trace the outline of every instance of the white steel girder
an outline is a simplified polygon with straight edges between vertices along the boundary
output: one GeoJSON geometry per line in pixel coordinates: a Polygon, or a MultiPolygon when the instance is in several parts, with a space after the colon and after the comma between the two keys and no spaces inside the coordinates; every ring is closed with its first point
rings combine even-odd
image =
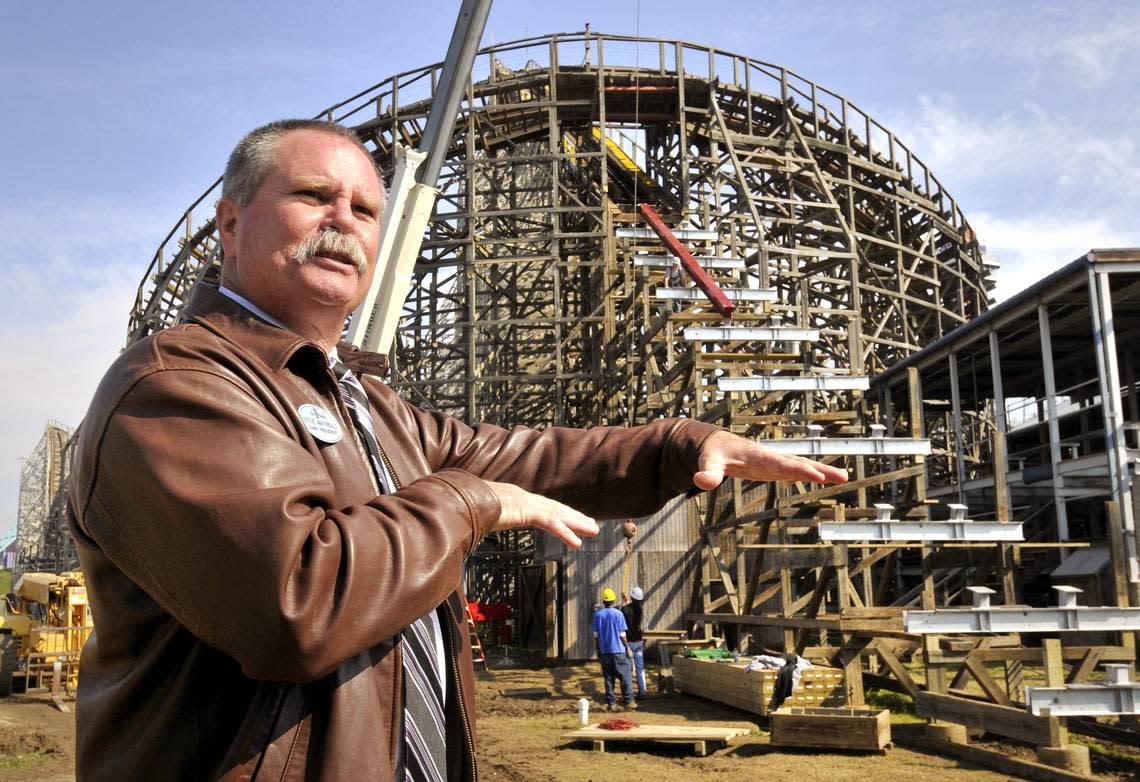
{"type": "Polygon", "coordinates": [[[1064,687],[1025,687],[1025,697],[1028,711],[1037,716],[1044,716],[1044,710],[1048,708],[1048,714],[1053,717],[1131,715],[1140,714],[1140,684],[1130,682],[1129,675],[1131,666],[1126,664],[1105,664],[1109,679],[1103,683],[1071,684],[1064,687]]]}
{"type": "MultiPolygon", "coordinates": [[[[713,230],[673,228],[672,232],[678,239],[698,241],[714,241],[718,239],[718,232],[713,230]]],[[[658,239],[657,234],[651,228],[618,228],[615,232],[617,238],[633,238],[658,239]]]]}
{"type": "Polygon", "coordinates": [[[895,456],[918,455],[929,455],[931,451],[930,439],[872,437],[868,438],[843,438],[809,437],[803,438],[776,440],[759,440],[761,445],[778,452],[791,455],[814,456],[841,455],[886,455],[895,456]]]}
{"type": "Polygon", "coordinates": [[[995,592],[985,587],[968,587],[973,594],[974,606],[970,608],[947,608],[925,611],[904,611],[903,619],[906,632],[920,634],[946,634],[1097,631],[1110,632],[1140,630],[1140,608],[1078,606],[1076,602],[1080,589],[1070,586],[1061,585],[1053,587],[1059,594],[1059,606],[1039,608],[1023,607],[990,607],[990,596],[995,592]]]}
{"type": "Polygon", "coordinates": [[[726,326],[724,327],[695,327],[685,328],[683,333],[684,339],[692,341],[724,342],[741,341],[819,341],[821,331],[814,329],[791,327],[740,327],[726,326]]]}
{"type": "Polygon", "coordinates": [[[869,386],[869,378],[865,376],[843,375],[807,375],[795,376],[778,376],[724,377],[718,378],[718,390],[726,392],[734,392],[805,391],[867,390],[869,386]]]}
{"type": "Polygon", "coordinates": [[[821,541],[908,541],[963,542],[973,541],[994,542],[1021,541],[1024,537],[1021,523],[973,521],[965,518],[966,506],[954,503],[948,505],[951,511],[951,519],[938,521],[924,520],[902,520],[890,518],[893,506],[881,503],[876,505],[877,519],[865,521],[821,522],[818,527],[821,541]]]}
{"type": "MultiPolygon", "coordinates": [[[[730,301],[776,301],[778,297],[777,290],[769,288],[755,288],[721,287],[721,290],[730,301]]],[[[658,286],[653,289],[653,297],[658,299],[679,300],[708,300],[707,294],[695,287],[687,287],[675,288],[658,286]]]]}
{"type": "MultiPolygon", "coordinates": [[[[717,269],[742,269],[746,268],[745,260],[734,258],[707,256],[694,256],[699,265],[704,268],[717,269]]],[[[652,255],[640,255],[633,258],[634,267],[659,268],[670,268],[674,260],[672,256],[652,255]]]]}

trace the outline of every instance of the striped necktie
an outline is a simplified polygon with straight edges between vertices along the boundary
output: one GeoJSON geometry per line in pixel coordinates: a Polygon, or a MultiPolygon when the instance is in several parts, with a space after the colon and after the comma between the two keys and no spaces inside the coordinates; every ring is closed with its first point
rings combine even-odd
{"type": "MultiPolygon", "coordinates": [[[[413,622],[402,634],[405,695],[404,727],[406,780],[410,782],[443,782],[446,777],[446,753],[443,704],[444,683],[437,665],[436,635],[430,614],[413,622]]],[[[342,398],[353,419],[358,435],[368,454],[374,472],[383,491],[394,492],[394,481],[384,466],[374,429],[366,394],[359,380],[340,360],[333,360],[331,367],[337,379],[342,398]]]]}

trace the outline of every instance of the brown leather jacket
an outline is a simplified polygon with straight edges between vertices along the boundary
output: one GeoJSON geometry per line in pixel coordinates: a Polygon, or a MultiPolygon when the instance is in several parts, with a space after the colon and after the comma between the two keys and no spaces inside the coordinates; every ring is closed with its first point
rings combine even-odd
{"type": "Polygon", "coordinates": [[[416,409],[373,378],[365,378],[378,438],[401,489],[380,497],[320,347],[261,321],[212,289],[201,289],[190,306],[190,323],[157,334],[125,350],[103,378],[82,427],[70,484],[71,522],[98,626],[83,653],[77,708],[77,763],[80,780],[250,779],[384,780],[392,778],[401,721],[402,665],[393,638],[412,621],[442,603],[451,621],[442,623],[448,651],[448,763],[450,779],[475,779],[473,672],[459,585],[463,560],[500,515],[499,503],[483,479],[516,483],[603,519],[644,515],[689,488],[701,442],[716,428],[679,418],[628,430],[601,427],[588,430],[470,427],[449,417],[416,409]],[[333,445],[314,439],[297,412],[308,403],[335,414],[345,436],[333,445]]]}

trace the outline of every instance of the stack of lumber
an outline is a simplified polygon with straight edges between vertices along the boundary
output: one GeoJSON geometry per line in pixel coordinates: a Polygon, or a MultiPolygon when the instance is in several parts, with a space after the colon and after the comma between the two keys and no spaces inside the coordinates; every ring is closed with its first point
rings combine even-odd
{"type": "MultiPolygon", "coordinates": [[[[729,660],[706,660],[675,655],[672,659],[674,687],[678,690],[732,706],[762,716],[768,716],[774,693],[777,669],[746,670],[748,661],[733,662],[729,660]]],[[[800,707],[841,706],[845,704],[844,678],[842,669],[823,667],[814,667],[802,670],[799,684],[783,705],[800,707]]]]}

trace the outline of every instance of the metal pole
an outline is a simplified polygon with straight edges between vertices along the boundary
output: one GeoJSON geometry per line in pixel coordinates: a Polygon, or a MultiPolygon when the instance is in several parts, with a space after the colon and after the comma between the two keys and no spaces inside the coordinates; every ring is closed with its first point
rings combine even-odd
{"type": "Polygon", "coordinates": [[[417,173],[415,181],[434,188],[450,144],[459,109],[493,0],[463,0],[419,148],[428,157],[417,173]]]}
{"type": "Polygon", "coordinates": [[[1111,489],[1120,509],[1129,581],[1140,581],[1140,564],[1137,560],[1135,525],[1132,511],[1131,482],[1123,428],[1124,418],[1121,408],[1119,372],[1109,277],[1105,272],[1094,272],[1094,267],[1090,264],[1088,276],[1100,386],[1111,489]]]}
{"type": "MultiPolygon", "coordinates": [[[[1052,484],[1055,503],[1056,525],[1058,541],[1069,541],[1067,513],[1063,489],[1064,481],[1060,471],[1061,463],[1061,453],[1057,398],[1049,316],[1046,305],[1042,304],[1038,308],[1039,327],[1042,353],[1048,427],[1050,460],[1052,467],[1052,484]]],[[[1068,549],[1061,548],[1060,555],[1062,560],[1067,559],[1068,549]]]]}
{"type": "Polygon", "coordinates": [[[953,425],[953,432],[957,485],[958,503],[965,503],[964,483],[966,478],[965,473],[962,422],[957,354],[951,351],[948,359],[951,389],[953,425]]]}
{"type": "Polygon", "coordinates": [[[996,331],[991,331],[988,336],[990,355],[996,431],[993,438],[994,454],[994,482],[997,519],[1001,521],[1010,521],[1009,517],[1012,500],[1008,485],[1008,458],[1005,438],[1008,431],[1008,425],[1002,376],[999,339],[996,331]]]}

